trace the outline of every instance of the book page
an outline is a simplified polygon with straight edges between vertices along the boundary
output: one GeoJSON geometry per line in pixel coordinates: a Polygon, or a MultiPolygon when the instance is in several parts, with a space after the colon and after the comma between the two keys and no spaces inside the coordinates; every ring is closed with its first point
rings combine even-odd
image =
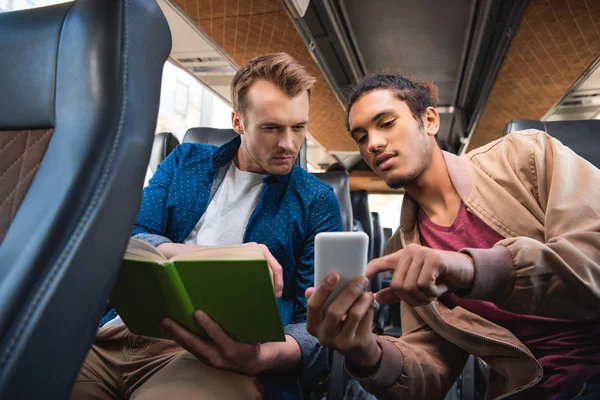
{"type": "Polygon", "coordinates": [[[246,244],[242,245],[214,246],[207,246],[173,257],[168,261],[182,261],[205,260],[240,260],[263,259],[265,258],[259,246],[251,244],[246,244]]]}
{"type": "Polygon", "coordinates": [[[144,261],[153,261],[157,263],[161,264],[167,260],[162,253],[153,246],[141,240],[131,237],[127,248],[124,257],[126,259],[144,261]]]}

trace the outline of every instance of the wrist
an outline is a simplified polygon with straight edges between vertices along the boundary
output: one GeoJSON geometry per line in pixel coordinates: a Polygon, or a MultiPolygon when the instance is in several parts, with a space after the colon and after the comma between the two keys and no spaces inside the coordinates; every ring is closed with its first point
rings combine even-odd
{"type": "Polygon", "coordinates": [[[286,342],[271,342],[261,344],[257,365],[256,364],[257,374],[268,371],[280,370],[283,371],[288,371],[297,367],[301,361],[301,353],[299,345],[293,337],[289,335],[285,335],[286,342]]]}
{"type": "Polygon", "coordinates": [[[473,285],[475,277],[475,270],[473,258],[467,253],[461,253],[465,258],[465,277],[460,288],[461,291],[468,292],[470,291],[473,285]]]}
{"type": "Polygon", "coordinates": [[[264,343],[260,345],[260,349],[257,361],[254,368],[253,375],[257,375],[262,373],[270,369],[277,357],[277,349],[273,346],[270,345],[273,343],[264,343]]]}
{"type": "Polygon", "coordinates": [[[348,370],[354,377],[359,378],[366,378],[375,375],[380,368],[383,356],[383,352],[380,346],[376,342],[375,349],[369,355],[361,358],[354,361],[351,359],[346,358],[346,366],[348,370]]]}
{"type": "Polygon", "coordinates": [[[357,367],[363,369],[370,369],[374,368],[378,366],[381,360],[382,356],[382,351],[380,347],[374,337],[374,335],[371,335],[368,342],[368,345],[360,351],[353,354],[349,353],[346,357],[348,361],[357,367]]]}

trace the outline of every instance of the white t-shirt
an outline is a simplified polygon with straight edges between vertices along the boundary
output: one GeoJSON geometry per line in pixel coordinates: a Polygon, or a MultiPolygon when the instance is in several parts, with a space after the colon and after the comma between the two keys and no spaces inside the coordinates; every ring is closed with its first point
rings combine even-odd
{"type": "Polygon", "coordinates": [[[185,240],[184,244],[196,244],[209,246],[239,244],[243,243],[243,238],[248,221],[254,210],[259,200],[263,185],[262,180],[266,175],[239,170],[232,161],[222,182],[201,218],[185,240]]]}

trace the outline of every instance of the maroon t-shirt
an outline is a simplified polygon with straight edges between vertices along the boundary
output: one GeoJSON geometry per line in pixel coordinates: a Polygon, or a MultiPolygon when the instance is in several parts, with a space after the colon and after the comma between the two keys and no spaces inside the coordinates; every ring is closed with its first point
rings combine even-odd
{"type": "MultiPolygon", "coordinates": [[[[454,295],[449,295],[447,300],[455,306],[460,306],[487,319],[509,330],[528,347],[544,368],[544,378],[535,390],[539,392],[535,398],[552,399],[570,388],[579,387],[585,382],[600,379],[600,320],[572,321],[513,313],[502,309],[490,302],[460,298],[454,295]]],[[[418,218],[418,226],[423,245],[435,249],[455,251],[465,248],[490,248],[504,238],[489,227],[475,215],[468,211],[462,202],[454,223],[448,227],[435,224],[420,210],[418,218]]]]}

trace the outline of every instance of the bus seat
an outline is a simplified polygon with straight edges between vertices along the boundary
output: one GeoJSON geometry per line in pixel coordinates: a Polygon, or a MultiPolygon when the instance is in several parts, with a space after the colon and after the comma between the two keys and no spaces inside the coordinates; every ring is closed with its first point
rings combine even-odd
{"type": "Polygon", "coordinates": [[[300,167],[305,170],[307,170],[307,140],[305,139],[299,150],[298,156],[295,163],[300,167]]]}
{"type": "MultiPolygon", "coordinates": [[[[188,129],[182,141],[184,143],[190,143],[207,144],[215,146],[220,146],[226,143],[238,135],[233,129],[225,129],[206,127],[197,127],[188,129]]],[[[295,164],[306,170],[307,168],[307,145],[305,140],[300,149],[295,164]]]]}
{"type": "Polygon", "coordinates": [[[329,185],[333,188],[340,207],[342,223],[342,231],[352,232],[353,228],[353,218],[349,186],[349,179],[348,174],[344,171],[330,171],[332,172],[314,173],[313,175],[329,185]]]}
{"type": "Polygon", "coordinates": [[[352,231],[357,232],[364,232],[364,228],[362,226],[361,222],[356,219],[353,219],[353,226],[352,231]]]}
{"type": "Polygon", "coordinates": [[[207,127],[195,127],[187,130],[183,138],[182,143],[192,143],[213,145],[218,147],[228,142],[239,134],[232,129],[223,129],[207,127]]]}
{"type": "Polygon", "coordinates": [[[598,168],[600,168],[600,147],[598,144],[598,133],[600,130],[600,120],[584,120],[562,121],[544,121],[520,119],[512,120],[505,128],[503,133],[506,135],[510,133],[527,129],[536,129],[544,131],[553,137],[598,168]]]}
{"type": "Polygon", "coordinates": [[[179,140],[170,132],[160,132],[155,135],[154,138],[151,154],[150,161],[148,165],[148,170],[149,168],[151,174],[153,174],[158,166],[175,148],[179,144],[179,140]]]}
{"type": "Polygon", "coordinates": [[[384,234],[384,238],[383,243],[385,248],[385,243],[393,236],[393,232],[392,228],[384,227],[383,230],[384,234]]]}
{"type": "Polygon", "coordinates": [[[382,257],[384,252],[383,228],[381,224],[380,216],[378,212],[371,212],[372,221],[373,227],[373,257],[376,258],[382,257]]]}
{"type": "MultiPolygon", "coordinates": [[[[383,256],[384,251],[383,232],[383,228],[381,224],[379,212],[371,212],[372,223],[373,227],[373,257],[378,258],[383,256]]],[[[388,304],[381,304],[375,310],[373,331],[376,333],[383,333],[388,317],[388,304]]],[[[371,290],[374,292],[381,290],[383,286],[383,280],[384,274],[381,273],[371,278],[371,290]]]]}
{"type": "Polygon", "coordinates": [[[361,224],[365,233],[369,236],[369,240],[368,259],[369,261],[373,259],[373,227],[372,220],[368,203],[368,192],[365,190],[351,192],[352,209],[353,213],[353,218],[358,220],[361,224]]]}
{"type": "Polygon", "coordinates": [[[172,47],[169,27],[157,3],[146,0],[81,0],[42,8],[0,13],[0,76],[0,222],[0,398],[67,398],[84,357],[95,337],[98,323],[117,275],[139,206],[144,175],[148,163],[157,116],[163,67],[172,47]]]}

